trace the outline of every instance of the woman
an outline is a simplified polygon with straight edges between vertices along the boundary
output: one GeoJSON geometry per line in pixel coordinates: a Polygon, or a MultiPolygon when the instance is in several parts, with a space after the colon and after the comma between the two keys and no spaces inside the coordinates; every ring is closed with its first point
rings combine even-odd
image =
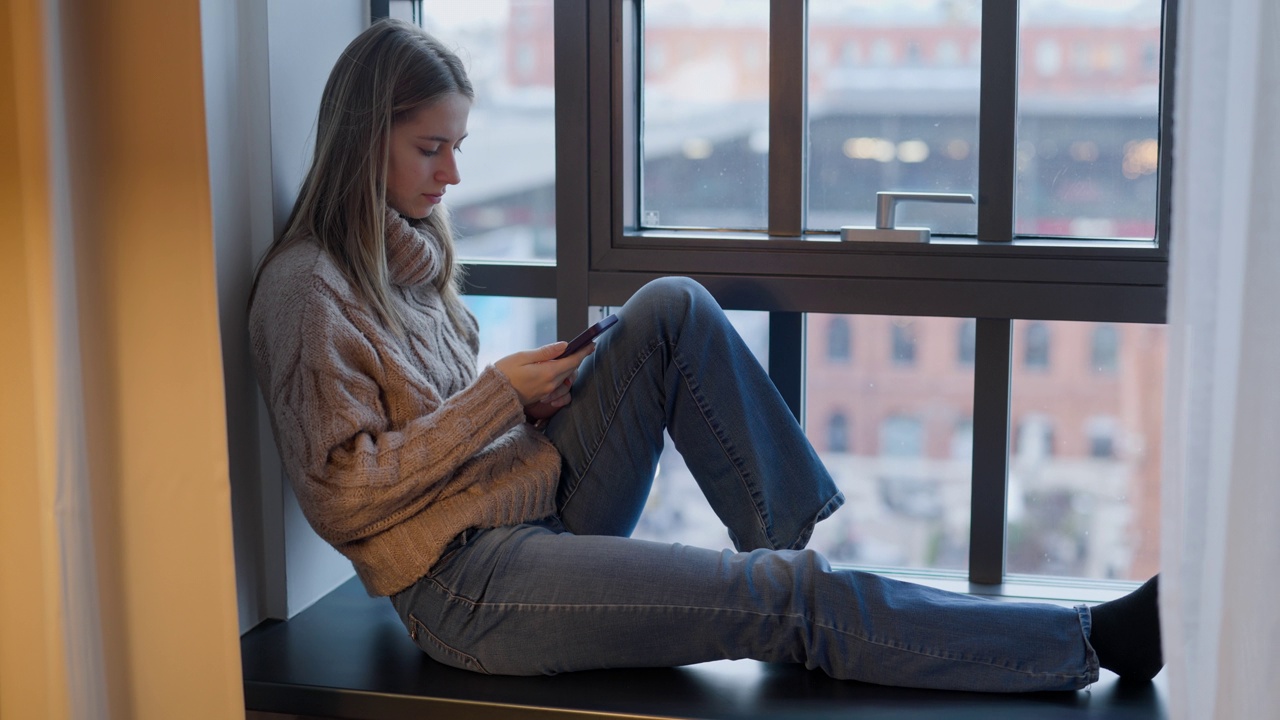
{"type": "Polygon", "coordinates": [[[1097,680],[1099,662],[1127,677],[1150,679],[1161,667],[1155,580],[1123,599],[1094,608],[993,602],[830,567],[818,553],[802,550],[815,524],[844,500],[768,378],[705,290],[690,280],[668,278],[648,284],[619,310],[620,322],[594,345],[559,360],[564,342],[513,354],[477,371],[477,325],[460,300],[450,226],[440,201],[459,180],[458,159],[474,94],[459,60],[416,26],[383,20],[354,40],[335,65],[323,94],[314,160],[286,228],[259,265],[249,316],[256,366],[281,454],[303,510],[317,532],[352,561],[369,594],[390,597],[415,643],[439,662],[492,674],[536,674],[608,667],[679,665],[729,657],[803,663],[836,677],[905,686],[998,691],[1077,689],[1097,680]],[[719,551],[627,539],[645,504],[665,432],[669,432],[740,552],[719,551]]]}

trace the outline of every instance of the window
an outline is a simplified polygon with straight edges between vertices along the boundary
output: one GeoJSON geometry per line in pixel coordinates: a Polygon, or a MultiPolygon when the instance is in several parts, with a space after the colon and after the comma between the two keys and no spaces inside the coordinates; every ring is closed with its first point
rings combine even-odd
{"type": "MultiPolygon", "coordinates": [[[[809,314],[802,407],[806,432],[855,513],[839,512],[816,527],[811,545],[834,561],[863,565],[937,569],[962,569],[967,566],[970,503],[972,494],[971,435],[962,454],[957,455],[954,419],[971,416],[974,400],[974,368],[957,366],[946,352],[934,357],[918,353],[916,366],[909,375],[893,363],[891,327],[905,318],[886,316],[809,314]],[[859,344],[857,363],[847,364],[830,359],[825,350],[829,322],[836,317],[844,321],[859,344]],[[843,416],[849,445],[842,451],[837,449],[838,416],[843,416]],[[929,443],[930,432],[936,434],[937,443],[929,443]]],[[[954,318],[909,317],[920,349],[949,347],[957,322],[954,318]]]]}
{"type": "Polygon", "coordinates": [[[556,251],[554,45],[551,5],[517,0],[490,0],[465,7],[444,3],[427,3],[421,25],[450,43],[466,46],[461,56],[478,95],[470,113],[468,136],[458,165],[464,181],[448,190],[448,206],[458,232],[457,252],[461,260],[507,261],[552,261],[556,251]]]}
{"type": "Polygon", "coordinates": [[[1043,370],[1048,368],[1050,363],[1050,331],[1048,325],[1042,322],[1031,322],[1026,325],[1026,330],[1024,354],[1024,364],[1026,368],[1031,369],[1043,370]]]}
{"type": "Polygon", "coordinates": [[[844,453],[849,451],[849,423],[845,415],[840,412],[835,412],[829,421],[827,439],[828,450],[832,452],[844,453]]]}
{"type": "Polygon", "coordinates": [[[892,359],[894,366],[909,367],[915,365],[916,355],[916,338],[914,324],[910,319],[895,319],[890,326],[892,337],[892,359]]]}
{"type": "Polygon", "coordinates": [[[1016,573],[1053,574],[1102,579],[1109,578],[1139,579],[1158,569],[1159,516],[1156,510],[1160,479],[1160,442],[1166,330],[1162,325],[1047,321],[1060,361],[1045,369],[1012,368],[1010,405],[1015,421],[1009,476],[1007,571],[1016,573]],[[1112,372],[1098,372],[1090,362],[1100,328],[1128,341],[1116,345],[1118,356],[1112,372]]]}
{"type": "Polygon", "coordinates": [[[918,418],[909,416],[890,416],[884,420],[881,430],[880,441],[880,450],[882,455],[890,457],[921,457],[924,453],[924,437],[923,426],[918,418]]]}
{"type": "MultiPolygon", "coordinates": [[[[555,21],[555,39],[533,47],[555,61],[554,122],[538,147],[505,155],[513,181],[533,154],[540,171],[455,211],[466,235],[493,243],[493,257],[470,265],[470,283],[489,292],[557,299],[557,327],[567,336],[580,328],[591,305],[619,305],[647,279],[676,273],[696,277],[728,308],[757,312],[765,346],[757,352],[817,445],[827,447],[835,411],[857,408],[861,443],[849,421],[849,450],[822,456],[845,490],[878,513],[853,523],[846,511],[819,525],[812,543],[838,562],[967,569],[976,582],[998,582],[1006,571],[1128,578],[1149,571],[1153,518],[1135,498],[1151,473],[1160,416],[1147,391],[1164,370],[1160,329],[1166,306],[1170,134],[1166,93],[1175,56],[1175,0],[1128,0],[1123,13],[1053,0],[1019,3],[1019,13],[985,12],[983,0],[921,2],[604,0],[587,3],[522,0],[555,21]],[[904,202],[897,207],[896,225],[929,228],[929,243],[841,242],[841,227],[874,227],[876,191],[972,193],[977,205],[904,202]],[[1019,464],[1019,422],[1032,413],[1053,420],[1040,460],[1019,464]],[[1090,332],[1098,322],[1117,326],[1115,371],[1094,372],[1090,332]],[[861,347],[856,365],[834,361],[826,318],[842,316],[861,347]],[[1087,417],[1118,417],[1112,458],[1093,458],[1087,417]],[[508,208],[534,195],[548,199],[547,231],[523,219],[541,211],[508,208]],[[1008,473],[972,477],[972,465],[1008,456],[1008,473]],[[1136,394],[1143,400],[1121,413],[1106,403],[1136,394]],[[1038,332],[1047,340],[1028,362],[1028,335],[1038,332]],[[1078,486],[1080,462],[1102,469],[1078,486]],[[1107,532],[1131,538],[1106,551],[1107,532]],[[911,373],[894,369],[907,356],[911,373]]],[[[480,99],[539,107],[552,87],[518,85],[509,63],[522,36],[490,21],[501,41],[491,53],[468,48],[473,65],[493,68],[480,99]]]]}
{"type": "Polygon", "coordinates": [[[1015,457],[1020,461],[1040,461],[1054,454],[1054,434],[1051,419],[1045,415],[1034,413],[1026,416],[1017,424],[1018,428],[1015,447],[1015,457]]]}
{"type": "Polygon", "coordinates": [[[852,333],[848,320],[841,316],[834,316],[829,319],[827,327],[827,356],[830,361],[846,363],[852,361],[852,333]]]}
{"type": "Polygon", "coordinates": [[[1093,330],[1091,348],[1091,366],[1094,372],[1103,373],[1116,373],[1119,353],[1119,333],[1116,325],[1109,323],[1103,323],[1095,326],[1093,330]]]}
{"type": "Polygon", "coordinates": [[[1146,47],[1159,47],[1161,28],[1161,3],[1157,0],[1132,0],[1120,14],[1113,7],[1072,5],[1068,13],[1065,2],[1023,3],[1019,17],[1021,42],[1034,50],[1018,77],[1018,136],[1016,210],[1017,232],[1028,235],[1152,239],[1156,231],[1159,98],[1152,85],[1159,77],[1128,61],[1129,56],[1139,57],[1146,47]],[[1150,142],[1145,172],[1138,172],[1131,146],[1150,142]],[[1063,46],[1070,48],[1071,73],[1061,73],[1063,46]],[[1063,112],[1066,106],[1084,103],[1095,109],[1084,113],[1063,112]]]}
{"type": "Polygon", "coordinates": [[[640,209],[647,224],[669,227],[694,226],[757,229],[766,227],[768,145],[752,144],[751,137],[768,134],[768,0],[739,0],[733,3],[692,4],[679,0],[645,0],[644,13],[643,126],[646,132],[642,158],[643,190],[640,209]],[[649,47],[682,46],[686,51],[677,57],[665,55],[658,67],[648,63],[649,47]],[[738,51],[717,45],[713,40],[734,41],[738,51]]]}
{"type": "Polygon", "coordinates": [[[951,438],[951,458],[968,461],[972,459],[973,453],[973,422],[971,416],[955,422],[951,438]]]}
{"type": "Polygon", "coordinates": [[[962,366],[970,366],[974,364],[976,349],[976,320],[966,319],[960,323],[958,331],[957,354],[957,363],[962,366]]]}
{"type": "Polygon", "coordinates": [[[1116,445],[1117,423],[1113,417],[1091,417],[1088,422],[1086,430],[1090,457],[1100,459],[1110,459],[1116,457],[1116,445]]]}

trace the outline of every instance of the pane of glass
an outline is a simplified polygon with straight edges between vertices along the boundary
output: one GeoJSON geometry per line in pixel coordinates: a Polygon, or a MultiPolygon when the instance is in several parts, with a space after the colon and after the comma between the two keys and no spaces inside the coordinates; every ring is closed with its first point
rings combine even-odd
{"type": "Polygon", "coordinates": [[[480,348],[477,361],[480,368],[515,352],[533,349],[556,341],[556,301],[552,299],[503,297],[498,296],[464,295],[464,302],[477,319],[480,331],[480,348]]]}
{"type": "Polygon", "coordinates": [[[643,7],[643,133],[642,194],[640,220],[641,226],[689,226],[735,229],[760,229],[767,225],[768,106],[769,82],[769,0],[645,0],[643,7]]]}
{"type": "Polygon", "coordinates": [[[1143,580],[1158,571],[1160,455],[1162,404],[1166,350],[1164,325],[1016,321],[1014,325],[1007,565],[1009,573],[1143,580]]]}
{"type": "Polygon", "coordinates": [[[447,199],[458,233],[457,253],[461,259],[555,260],[555,180],[553,0],[473,0],[467,3],[427,3],[423,20],[423,26],[458,54],[466,66],[476,94],[460,159],[461,184],[448,189],[447,199]]]}
{"type": "MultiPolygon", "coordinates": [[[[810,0],[808,47],[809,149],[808,227],[817,230],[837,230],[843,226],[875,227],[875,193],[883,190],[977,194],[977,152],[980,66],[981,4],[978,0],[810,0]]],[[[912,202],[900,205],[896,225],[928,227],[936,234],[976,234],[977,206],[912,202]]]]}
{"type": "Polygon", "coordinates": [[[1085,3],[1072,0],[1046,0],[1021,4],[1016,204],[1016,230],[1019,234],[1153,239],[1157,202],[1158,119],[1161,43],[1161,0],[1121,0],[1085,3]]]}
{"type": "MultiPolygon", "coordinates": [[[[651,492],[633,537],[663,542],[676,542],[715,549],[734,547],[726,531],[706,500],[671,438],[667,436],[651,492]]],[[[767,370],[769,330],[768,325],[768,313],[749,311],[725,311],[728,318],[755,356],[767,370]]]]}
{"type": "Polygon", "coordinates": [[[843,508],[816,528],[810,545],[836,562],[892,567],[966,569],[968,564],[973,392],[973,365],[963,349],[967,319],[809,314],[807,320],[806,432],[848,500],[843,508]]]}

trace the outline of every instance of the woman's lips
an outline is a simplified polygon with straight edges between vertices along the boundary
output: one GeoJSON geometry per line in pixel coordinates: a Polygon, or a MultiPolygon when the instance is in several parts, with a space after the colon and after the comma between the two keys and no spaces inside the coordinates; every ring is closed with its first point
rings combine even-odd
{"type": "Polygon", "coordinates": [[[422,195],[432,204],[437,204],[441,202],[443,198],[443,193],[439,194],[426,194],[422,195]]]}

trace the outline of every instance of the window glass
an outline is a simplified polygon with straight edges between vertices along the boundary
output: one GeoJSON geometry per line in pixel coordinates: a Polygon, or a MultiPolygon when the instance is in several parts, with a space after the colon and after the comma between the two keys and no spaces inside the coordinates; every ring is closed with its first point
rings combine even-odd
{"type": "Polygon", "coordinates": [[[957,362],[962,365],[969,366],[974,364],[976,355],[976,319],[964,319],[958,328],[959,336],[957,347],[957,362]]]}
{"type": "Polygon", "coordinates": [[[1093,371],[1104,373],[1112,373],[1116,371],[1119,351],[1119,333],[1117,328],[1114,324],[1106,323],[1099,323],[1094,328],[1092,335],[1092,344],[1091,363],[1093,371]]]}
{"type": "Polygon", "coordinates": [[[806,316],[809,349],[806,354],[805,431],[847,499],[846,506],[816,527],[810,545],[836,562],[885,567],[967,569],[971,483],[973,368],[956,363],[962,319],[810,314],[806,316]],[[824,349],[832,325],[847,324],[857,343],[854,363],[834,361],[824,349]],[[910,327],[912,365],[904,365],[895,359],[895,327],[910,327]]]}
{"type": "Polygon", "coordinates": [[[769,82],[769,0],[644,0],[643,10],[643,141],[641,226],[684,226],[759,230],[767,225],[768,108],[769,82]]]}
{"type": "Polygon", "coordinates": [[[502,297],[498,296],[463,295],[464,303],[475,316],[480,328],[480,348],[477,360],[478,366],[482,367],[515,352],[533,349],[556,341],[556,301],[551,299],[502,297]]]}
{"type": "Polygon", "coordinates": [[[468,134],[458,163],[463,182],[448,189],[446,200],[459,235],[457,246],[459,259],[555,260],[555,174],[553,0],[473,0],[467,3],[427,3],[422,20],[423,26],[457,52],[467,68],[476,96],[469,118],[468,134]]]}
{"type": "Polygon", "coordinates": [[[1050,366],[1051,344],[1051,331],[1048,323],[1036,321],[1021,324],[1025,334],[1023,349],[1024,366],[1028,369],[1043,370],[1050,366]]]}
{"type": "MultiPolygon", "coordinates": [[[[909,3],[892,0],[811,0],[809,4],[809,45],[841,49],[833,62],[810,62],[808,82],[809,124],[808,228],[835,231],[844,226],[875,227],[875,192],[891,190],[976,193],[980,65],[962,61],[961,48],[976,48],[980,38],[981,4],[978,0],[921,0],[909,3]]],[[[976,234],[976,205],[902,203],[897,210],[897,225],[930,227],[937,234],[976,234]]]]}
{"type": "Polygon", "coordinates": [[[1020,45],[1016,195],[1016,230],[1019,234],[1153,239],[1157,194],[1159,68],[1158,57],[1161,32],[1161,0],[1117,0],[1105,3],[1068,0],[1046,0],[1020,3],[1020,45]]]}
{"type": "Polygon", "coordinates": [[[892,337],[891,352],[892,361],[895,365],[907,367],[914,365],[916,358],[916,328],[915,321],[910,318],[893,318],[889,329],[892,337]]]}
{"type": "MultiPolygon", "coordinates": [[[[711,548],[733,548],[732,543],[723,525],[706,500],[670,436],[666,436],[653,486],[633,537],[664,542],[677,542],[711,548]]],[[[768,365],[769,321],[768,313],[747,311],[726,311],[726,315],[753,354],[767,371],[768,365]]]]}
{"type": "MultiPolygon", "coordinates": [[[[1031,370],[1015,362],[1011,384],[1012,440],[1009,479],[1007,568],[1010,573],[1141,580],[1158,571],[1158,541],[1161,422],[1165,359],[1165,326],[1154,325],[1049,322],[1054,344],[1054,361],[1047,369],[1031,370]],[[1092,360],[1094,338],[1098,327],[1110,327],[1118,337],[1114,372],[1095,372],[1092,360]]],[[[1027,337],[1025,321],[1014,321],[1015,354],[1019,352],[1019,339],[1027,337]]]]}
{"type": "Polygon", "coordinates": [[[827,356],[833,362],[850,362],[852,358],[852,332],[846,318],[839,316],[833,316],[827,326],[827,356]]]}

